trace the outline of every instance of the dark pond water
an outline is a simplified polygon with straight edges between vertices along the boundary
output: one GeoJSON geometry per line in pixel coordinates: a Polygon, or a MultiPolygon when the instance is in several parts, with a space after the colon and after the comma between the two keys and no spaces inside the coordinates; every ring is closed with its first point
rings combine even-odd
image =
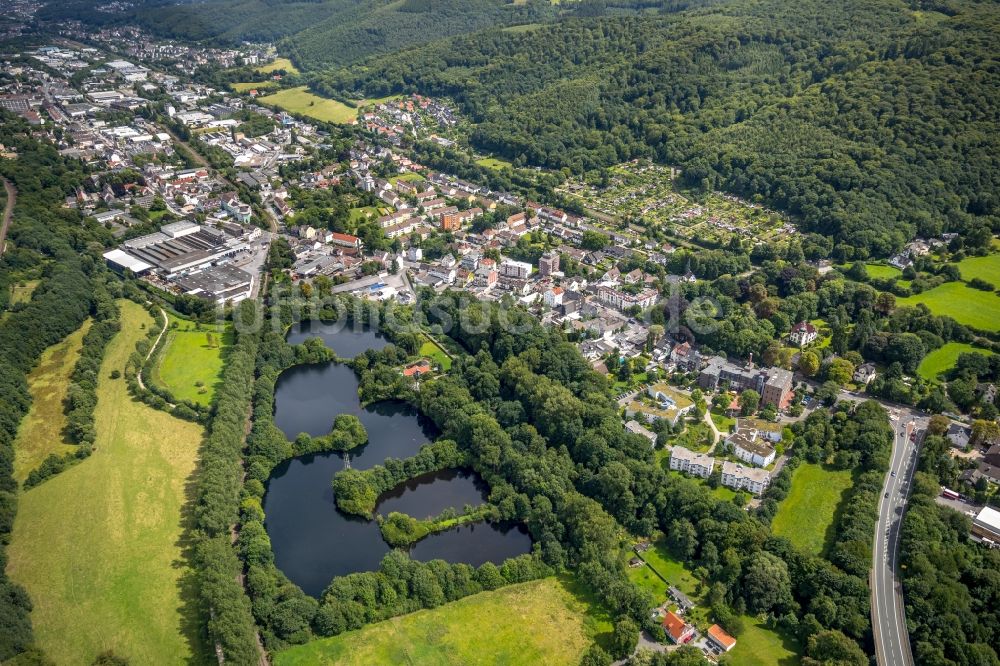
{"type": "MultiPolygon", "coordinates": [[[[349,516],[336,509],[331,486],[332,477],[346,465],[340,453],[323,453],[294,458],[277,466],[268,483],[264,500],[265,522],[278,568],[309,595],[319,596],[334,577],[374,569],[389,550],[375,522],[349,516]]],[[[384,401],[362,409],[357,398],[358,382],[352,370],[343,365],[321,364],[290,369],[280,376],[275,387],[275,423],[292,440],[301,431],[316,436],[328,433],[336,414],[354,413],[365,426],[370,442],[349,453],[352,468],[367,469],[390,457],[403,458],[413,456],[421,446],[438,435],[432,423],[407,404],[399,401],[384,401]]],[[[441,559],[478,565],[531,551],[531,539],[522,525],[515,527],[480,523],[433,535],[416,544],[411,554],[415,559],[441,559]]],[[[379,511],[395,510],[419,517],[434,515],[451,506],[459,510],[466,504],[478,504],[485,499],[486,486],[478,476],[458,469],[418,478],[385,496],[379,511]]]]}
{"type": "Polygon", "coordinates": [[[426,561],[441,559],[451,563],[465,563],[477,567],[488,561],[499,564],[506,559],[530,552],[533,543],[525,525],[518,523],[474,523],[460,526],[450,530],[434,534],[418,542],[411,548],[410,555],[415,560],[426,561]]]}
{"type": "Polygon", "coordinates": [[[438,515],[447,508],[454,508],[460,511],[466,505],[478,506],[484,503],[488,497],[489,487],[481,477],[472,470],[456,469],[448,469],[421,475],[404,483],[383,495],[376,506],[376,512],[385,515],[395,511],[407,514],[416,518],[430,518],[438,515]]]}
{"type": "Polygon", "coordinates": [[[352,358],[370,349],[380,350],[389,344],[389,340],[380,333],[371,330],[365,325],[355,325],[345,322],[324,322],[313,320],[309,320],[292,325],[286,337],[287,341],[291,344],[300,344],[309,338],[316,337],[322,338],[325,344],[341,358],[352,358]]]}

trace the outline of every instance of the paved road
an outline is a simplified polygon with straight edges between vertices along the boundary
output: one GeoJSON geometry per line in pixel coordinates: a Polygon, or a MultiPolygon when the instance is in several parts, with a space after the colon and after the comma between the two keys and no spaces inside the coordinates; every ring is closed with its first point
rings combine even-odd
{"type": "Polygon", "coordinates": [[[17,189],[7,180],[3,178],[3,184],[6,191],[6,203],[0,228],[0,257],[4,254],[6,237],[12,218],[17,196],[17,189]]]}
{"type": "Polygon", "coordinates": [[[878,666],[914,666],[906,625],[901,582],[898,577],[899,540],[903,516],[916,466],[918,444],[922,438],[925,424],[918,414],[904,409],[896,411],[891,421],[895,431],[890,469],[886,476],[873,546],[873,567],[871,572],[872,620],[878,666]]]}

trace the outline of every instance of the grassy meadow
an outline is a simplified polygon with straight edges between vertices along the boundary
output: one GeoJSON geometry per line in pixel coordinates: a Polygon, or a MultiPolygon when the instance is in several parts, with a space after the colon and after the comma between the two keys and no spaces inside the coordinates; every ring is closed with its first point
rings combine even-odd
{"type": "Polygon", "coordinates": [[[803,463],[793,472],[790,491],[787,496],[780,504],[771,526],[774,534],[788,538],[796,547],[814,554],[823,554],[829,545],[829,530],[833,524],[837,509],[854,482],[850,470],[836,470],[819,464],[803,463]]]}
{"type": "Polygon", "coordinates": [[[366,105],[381,103],[399,97],[395,96],[359,101],[357,107],[353,107],[336,100],[324,98],[309,92],[306,85],[282,90],[276,93],[258,98],[261,103],[268,104],[292,113],[298,113],[321,121],[342,124],[350,123],[356,119],[360,108],[366,105]]]}
{"type": "Polygon", "coordinates": [[[282,70],[290,74],[296,74],[300,72],[295,66],[289,58],[280,57],[269,63],[257,67],[256,71],[263,73],[269,73],[282,70]]]}
{"type": "Polygon", "coordinates": [[[333,637],[313,641],[277,654],[273,661],[276,666],[327,664],[367,666],[371,664],[431,664],[452,665],[480,663],[515,665],[519,664],[576,665],[594,637],[588,632],[587,604],[556,578],[548,578],[485,592],[430,610],[423,610],[333,637]]]}
{"type": "Polygon", "coordinates": [[[110,343],[101,370],[95,419],[97,434],[93,456],[21,495],[8,552],[7,574],[27,589],[33,602],[32,620],[37,643],[56,664],[90,664],[99,653],[109,649],[134,664],[205,662],[211,654],[200,641],[201,620],[192,608],[192,574],[185,560],[184,509],[203,431],[200,427],[134,401],[128,393],[124,378],[110,379],[111,370],[122,370],[136,343],[154,322],[138,304],[121,300],[122,330],[110,343]]]}
{"type": "Polygon", "coordinates": [[[959,270],[964,280],[970,280],[977,278],[984,280],[996,287],[1000,288],[1000,254],[990,254],[990,255],[979,257],[969,257],[964,259],[958,263],[959,270]]]}
{"type": "Polygon", "coordinates": [[[68,392],[69,380],[79,356],[83,338],[92,323],[88,318],[83,326],[63,340],[44,351],[38,364],[28,376],[29,391],[32,399],[31,407],[20,425],[14,445],[14,478],[20,483],[51,454],[61,455],[75,450],[75,445],[65,442],[62,431],[66,422],[63,403],[68,392]]]}
{"type": "Polygon", "coordinates": [[[952,368],[955,364],[960,354],[975,352],[989,356],[993,352],[964,343],[950,342],[939,348],[928,353],[922,360],[917,370],[918,374],[923,378],[930,381],[936,381],[939,375],[952,368]]]}
{"type": "Polygon", "coordinates": [[[261,82],[237,82],[228,84],[236,93],[244,93],[254,89],[260,90],[264,90],[269,88],[276,87],[277,83],[273,81],[265,81],[261,82]]]}
{"type": "Polygon", "coordinates": [[[737,639],[737,644],[728,655],[725,663],[729,666],[795,666],[801,662],[802,647],[796,637],[778,629],[770,629],[758,618],[743,616],[745,630],[737,639]]]}
{"type": "Polygon", "coordinates": [[[202,325],[197,328],[195,322],[169,315],[170,327],[166,334],[154,373],[154,381],[167,388],[177,400],[188,400],[204,405],[211,405],[223,368],[225,355],[232,342],[232,331],[223,325],[202,325]]]}
{"type": "Polygon", "coordinates": [[[475,163],[486,168],[497,170],[501,170],[507,168],[511,168],[514,166],[511,162],[492,157],[488,157],[475,160],[475,163]]]}
{"type": "Polygon", "coordinates": [[[419,350],[419,354],[428,358],[434,363],[438,364],[445,371],[449,370],[452,364],[452,360],[445,352],[442,348],[430,339],[425,336],[425,340],[419,350]]]}
{"type": "Polygon", "coordinates": [[[10,300],[10,305],[15,305],[21,303],[25,303],[29,301],[34,291],[40,283],[40,279],[33,279],[17,283],[12,288],[10,300]]]}
{"type": "Polygon", "coordinates": [[[896,306],[914,306],[919,303],[924,303],[934,314],[950,316],[960,323],[982,330],[991,332],[1000,331],[1000,294],[973,289],[962,282],[947,282],[934,288],[912,296],[897,299],[896,306]]]}

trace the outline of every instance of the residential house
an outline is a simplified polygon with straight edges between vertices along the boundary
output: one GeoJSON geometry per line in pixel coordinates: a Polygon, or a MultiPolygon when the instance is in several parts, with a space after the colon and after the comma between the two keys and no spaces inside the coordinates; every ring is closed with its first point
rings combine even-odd
{"type": "Polygon", "coordinates": [[[737,641],[717,624],[713,624],[707,631],[707,637],[711,644],[712,644],[724,652],[728,652],[734,648],[737,641]]]}
{"type": "Polygon", "coordinates": [[[792,327],[789,337],[789,341],[793,344],[801,348],[813,343],[818,338],[818,331],[816,327],[810,323],[805,321],[800,321],[792,327]]]}
{"type": "Polygon", "coordinates": [[[685,621],[671,611],[668,610],[662,621],[664,631],[674,644],[680,645],[689,642],[695,635],[696,631],[694,627],[684,622],[685,621]]]}

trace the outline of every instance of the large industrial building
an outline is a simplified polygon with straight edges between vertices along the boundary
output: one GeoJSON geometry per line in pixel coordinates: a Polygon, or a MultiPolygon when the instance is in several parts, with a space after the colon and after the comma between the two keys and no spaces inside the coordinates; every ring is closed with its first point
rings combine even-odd
{"type": "Polygon", "coordinates": [[[152,273],[177,287],[179,291],[219,302],[236,302],[250,295],[253,284],[253,276],[238,268],[227,265],[232,259],[250,251],[248,243],[217,228],[204,226],[188,221],[180,221],[161,226],[160,231],[123,242],[120,247],[103,255],[109,265],[120,271],[129,270],[137,276],[152,273]]]}

